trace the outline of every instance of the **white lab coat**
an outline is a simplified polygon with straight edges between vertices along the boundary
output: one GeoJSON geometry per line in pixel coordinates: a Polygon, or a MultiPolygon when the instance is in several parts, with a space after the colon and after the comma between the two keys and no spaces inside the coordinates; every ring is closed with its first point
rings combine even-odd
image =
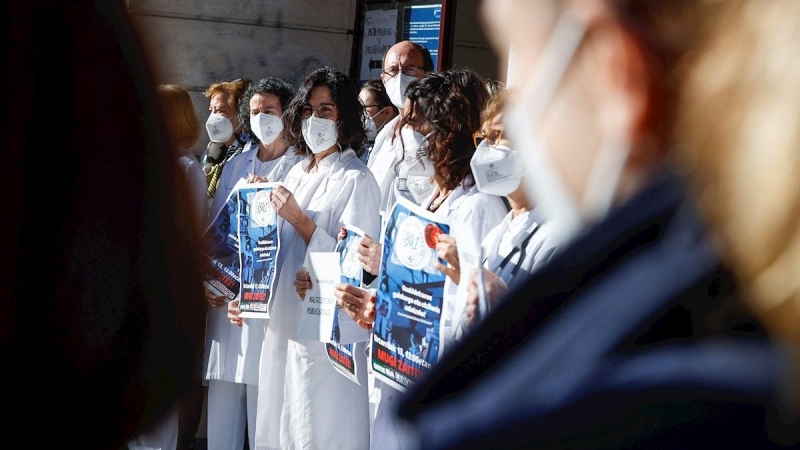
{"type": "MultiPolygon", "coordinates": [[[[398,153],[395,149],[395,145],[400,145],[398,139],[393,139],[395,126],[401,115],[398,115],[381,128],[377,135],[368,160],[367,166],[372,173],[379,187],[381,195],[380,202],[380,211],[387,212],[393,204],[390,200],[394,195],[394,191],[393,184],[396,177],[395,166],[399,160],[398,153]]],[[[372,237],[377,239],[376,235],[372,237]]]]}
{"type": "MultiPolygon", "coordinates": [[[[467,187],[465,181],[460,184],[436,210],[435,215],[447,218],[451,224],[466,224],[478,241],[502,221],[509,210],[501,197],[482,193],[475,186],[467,187]]],[[[416,448],[416,442],[402,422],[398,422],[392,413],[394,402],[403,394],[379,380],[374,380],[374,390],[370,394],[370,400],[374,413],[371,424],[371,449],[377,450],[392,449],[407,449],[416,448]]],[[[454,308],[453,302],[456,290],[455,285],[450,286],[449,279],[445,283],[445,296],[442,314],[443,333],[446,337],[452,333],[451,326],[454,308]]],[[[429,206],[438,193],[438,187],[431,196],[419,206],[426,208],[429,206]]],[[[446,346],[449,339],[445,339],[442,345],[446,346]]]]}
{"type": "MultiPolygon", "coordinates": [[[[275,282],[276,288],[262,351],[256,433],[256,449],[366,449],[369,444],[368,428],[369,424],[367,390],[338,373],[329,361],[324,343],[298,339],[296,335],[300,310],[304,305],[294,288],[295,274],[303,263],[307,252],[334,251],[342,224],[353,224],[374,237],[378,234],[380,190],[371,173],[350,148],[330,155],[320,162],[317,173],[307,173],[308,161],[294,166],[284,181],[305,213],[318,225],[308,246],[289,223],[279,218],[280,248],[278,256],[279,269],[275,282]]],[[[339,319],[341,327],[358,327],[341,309],[339,319]]],[[[364,353],[355,352],[359,364],[367,364],[364,353]]],[[[369,337],[369,332],[362,330],[365,342],[369,337]]]]}
{"type": "Polygon", "coordinates": [[[534,209],[523,213],[513,218],[510,211],[497,227],[491,230],[482,243],[483,252],[486,257],[485,267],[498,275],[511,289],[540,267],[549,261],[558,248],[558,244],[553,231],[554,222],[544,222],[538,211],[534,209]],[[519,249],[529,236],[528,242],[524,246],[524,259],[520,261],[521,252],[513,250],[519,249]],[[514,253],[504,267],[500,267],[507,256],[514,251],[514,253]],[[518,267],[516,275],[511,274],[518,267]]]}
{"type": "Polygon", "coordinates": [[[180,170],[184,173],[190,193],[192,203],[194,210],[197,214],[196,219],[199,227],[205,224],[208,211],[207,193],[207,185],[205,175],[202,170],[201,166],[194,155],[190,153],[182,156],[178,158],[178,163],[180,170]]]}
{"type": "MultiPolygon", "coordinates": [[[[254,448],[255,406],[247,403],[257,398],[258,373],[265,326],[265,320],[252,319],[245,321],[241,328],[231,324],[227,317],[227,308],[208,308],[206,328],[204,361],[205,377],[209,386],[208,419],[208,450],[215,450],[232,446],[239,448],[243,445],[245,422],[249,424],[250,445],[254,448]]],[[[254,174],[266,177],[270,181],[282,181],[294,165],[302,160],[302,156],[294,155],[294,147],[289,147],[283,156],[263,163],[257,159],[257,150],[238,154],[224,165],[213,202],[209,222],[213,220],[222,208],[236,184],[254,174]]]]}

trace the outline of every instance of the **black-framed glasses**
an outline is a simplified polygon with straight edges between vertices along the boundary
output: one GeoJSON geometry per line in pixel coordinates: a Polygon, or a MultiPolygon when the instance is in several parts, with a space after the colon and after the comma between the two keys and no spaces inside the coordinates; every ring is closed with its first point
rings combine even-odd
{"type": "Polygon", "coordinates": [[[388,69],[381,72],[389,77],[394,77],[398,75],[401,71],[405,75],[413,77],[418,77],[424,73],[424,68],[419,66],[413,65],[408,65],[400,67],[398,66],[393,66],[388,69]]]}
{"type": "Polygon", "coordinates": [[[503,129],[492,129],[485,133],[482,131],[475,132],[473,135],[473,141],[476,149],[480,143],[485,140],[490,147],[496,147],[503,138],[503,129]]]}
{"type": "Polygon", "coordinates": [[[303,106],[300,112],[300,118],[305,119],[310,118],[316,111],[316,116],[323,119],[328,119],[332,116],[335,109],[336,105],[332,104],[324,103],[314,107],[307,105],[303,106]]]}

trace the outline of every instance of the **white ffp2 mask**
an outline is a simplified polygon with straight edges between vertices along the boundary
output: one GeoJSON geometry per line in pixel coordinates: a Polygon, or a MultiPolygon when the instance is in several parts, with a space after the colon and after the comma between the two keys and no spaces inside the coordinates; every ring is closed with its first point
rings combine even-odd
{"type": "Polygon", "coordinates": [[[338,133],[336,121],[320,118],[313,116],[302,120],[302,135],[306,144],[314,154],[318,154],[330,148],[336,144],[338,140],[338,133]]]}
{"type": "Polygon", "coordinates": [[[259,140],[259,141],[265,145],[269,145],[275,141],[283,129],[283,124],[281,118],[271,114],[260,113],[250,117],[250,125],[253,132],[259,140]]]}

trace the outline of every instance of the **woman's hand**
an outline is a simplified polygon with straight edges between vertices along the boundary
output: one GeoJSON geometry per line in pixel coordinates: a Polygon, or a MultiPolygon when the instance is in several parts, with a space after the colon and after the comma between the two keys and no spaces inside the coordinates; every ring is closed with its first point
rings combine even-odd
{"type": "Polygon", "coordinates": [[[316,229],[316,225],[304,212],[300,207],[292,192],[291,192],[283,186],[276,186],[271,192],[270,201],[273,208],[279,216],[291,224],[292,226],[304,240],[307,245],[309,243],[313,234],[316,229]]]}
{"type": "Polygon", "coordinates": [[[448,265],[446,266],[437,261],[434,263],[434,267],[450,278],[457,286],[460,281],[460,266],[457,248],[456,241],[451,235],[442,234],[438,236],[438,241],[435,248],[438,257],[446,261],[448,265]]]}
{"type": "Polygon", "coordinates": [[[304,269],[300,269],[296,274],[294,283],[296,291],[301,299],[305,300],[305,294],[307,290],[312,288],[312,284],[309,272],[304,269]]]}
{"type": "Polygon", "coordinates": [[[382,244],[376,241],[368,235],[364,235],[361,239],[357,251],[359,260],[362,264],[363,269],[368,273],[373,275],[377,275],[380,267],[382,255],[382,244]]]}
{"type": "Polygon", "coordinates": [[[370,330],[375,319],[376,301],[376,297],[375,293],[346,283],[337,283],[335,286],[334,294],[340,307],[344,308],[350,317],[362,328],[370,330]]]}
{"type": "Polygon", "coordinates": [[[225,299],[227,298],[223,295],[217,295],[213,294],[210,290],[206,288],[205,291],[205,298],[209,305],[215,308],[219,308],[225,306],[226,302],[225,299]]]}
{"type": "Polygon", "coordinates": [[[243,325],[244,319],[240,317],[241,311],[239,307],[240,300],[233,300],[228,303],[228,311],[227,316],[231,324],[234,324],[240,327],[243,325]]]}
{"type": "MultiPolygon", "coordinates": [[[[496,306],[500,301],[509,291],[508,287],[503,280],[494,273],[485,268],[482,268],[484,277],[484,284],[486,291],[486,296],[490,307],[496,306]]],[[[467,303],[465,311],[466,323],[470,328],[481,319],[479,316],[479,309],[478,305],[479,299],[478,295],[477,270],[473,270],[469,279],[467,290],[467,303]]]]}

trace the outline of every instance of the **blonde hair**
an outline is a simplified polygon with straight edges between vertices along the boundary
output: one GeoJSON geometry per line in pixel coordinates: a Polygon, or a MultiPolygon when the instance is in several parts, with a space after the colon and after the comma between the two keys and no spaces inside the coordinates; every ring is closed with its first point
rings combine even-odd
{"type": "Polygon", "coordinates": [[[800,40],[800,4],[794,0],[774,0],[764,1],[730,0],[713,2],[709,0],[701,3],[716,3],[724,9],[715,22],[706,25],[712,32],[697,50],[690,68],[686,72],[678,108],[674,139],[681,161],[697,189],[700,206],[719,238],[721,254],[741,284],[745,300],[775,336],[787,341],[800,353],[800,60],[797,56],[797,44],[800,40]]]}
{"type": "Polygon", "coordinates": [[[158,86],[158,91],[170,135],[173,145],[176,149],[187,149],[192,147],[197,141],[201,134],[201,126],[197,118],[193,103],[187,91],[178,85],[170,84],[158,86]]]}

